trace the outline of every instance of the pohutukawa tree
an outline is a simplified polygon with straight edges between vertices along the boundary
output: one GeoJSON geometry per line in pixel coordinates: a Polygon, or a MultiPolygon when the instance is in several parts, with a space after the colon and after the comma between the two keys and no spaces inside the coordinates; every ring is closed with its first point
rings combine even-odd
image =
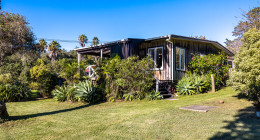
{"type": "Polygon", "coordinates": [[[94,37],[92,41],[92,45],[95,46],[99,44],[99,40],[98,37],[94,37]]]}
{"type": "Polygon", "coordinates": [[[260,111],[260,31],[255,28],[254,28],[247,31],[249,32],[244,33],[244,36],[243,41],[244,41],[243,45],[239,50],[234,59],[234,64],[235,68],[232,71],[230,77],[229,83],[232,85],[233,89],[237,90],[247,95],[249,99],[254,101],[255,103],[256,108],[260,111]]]}
{"type": "Polygon", "coordinates": [[[51,59],[51,61],[53,61],[57,60],[59,51],[60,51],[61,47],[59,43],[55,41],[52,41],[48,46],[49,56],[51,59]]]}
{"type": "Polygon", "coordinates": [[[29,24],[24,17],[18,14],[14,14],[2,11],[0,11],[0,59],[0,67],[3,63],[3,61],[6,56],[10,55],[14,52],[20,50],[34,50],[36,49],[34,43],[35,39],[33,34],[29,26],[29,24]]]}
{"type": "Polygon", "coordinates": [[[81,47],[85,47],[86,42],[87,44],[88,39],[86,35],[83,34],[79,36],[78,39],[79,43],[81,47]]]}

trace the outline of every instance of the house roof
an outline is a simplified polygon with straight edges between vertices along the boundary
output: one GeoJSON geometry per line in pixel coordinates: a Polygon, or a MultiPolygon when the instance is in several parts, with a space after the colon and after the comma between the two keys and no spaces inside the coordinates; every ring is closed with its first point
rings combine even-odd
{"type": "Polygon", "coordinates": [[[120,40],[110,42],[101,44],[99,44],[96,46],[92,46],[80,48],[75,49],[73,50],[80,51],[92,49],[96,49],[105,48],[110,46],[114,44],[117,44],[131,41],[132,40],[143,40],[144,42],[148,42],[156,40],[164,39],[168,39],[170,38],[175,39],[188,40],[192,41],[203,42],[212,44],[216,47],[222,50],[228,54],[230,56],[234,56],[234,54],[229,50],[218,42],[216,41],[195,38],[183,36],[171,34],[167,36],[161,36],[152,38],[144,39],[132,38],[128,38],[120,40]]]}

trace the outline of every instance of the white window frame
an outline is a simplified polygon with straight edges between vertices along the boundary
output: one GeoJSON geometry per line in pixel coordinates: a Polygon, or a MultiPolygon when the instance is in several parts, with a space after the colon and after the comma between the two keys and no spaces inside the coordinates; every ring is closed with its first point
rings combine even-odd
{"type": "Polygon", "coordinates": [[[154,66],[155,66],[154,70],[163,70],[164,61],[163,63],[164,53],[163,46],[159,46],[161,47],[157,47],[149,48],[148,51],[148,55],[150,55],[149,57],[151,57],[150,52],[150,50],[152,50],[153,48],[154,52],[154,66]],[[157,49],[162,49],[162,66],[160,68],[156,68],[157,64],[156,62],[157,58],[157,49]]]}
{"type": "MultiPolygon", "coordinates": [[[[176,47],[176,51],[177,53],[177,48],[180,49],[179,56],[180,60],[179,61],[179,67],[178,69],[176,64],[176,70],[185,71],[186,67],[185,66],[186,62],[185,64],[186,59],[186,55],[185,50],[184,48],[176,47]],[[181,61],[182,63],[181,56],[181,51],[184,50],[184,66],[182,70],[181,68],[181,61]]],[[[176,59],[175,62],[176,63],[177,63],[176,60],[178,59],[174,58],[176,59]]],[[[175,54],[177,55],[176,52],[175,54]]]]}

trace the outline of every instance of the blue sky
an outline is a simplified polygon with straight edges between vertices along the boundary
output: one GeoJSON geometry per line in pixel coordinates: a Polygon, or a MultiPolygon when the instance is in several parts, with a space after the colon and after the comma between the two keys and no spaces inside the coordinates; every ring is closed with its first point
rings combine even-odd
{"type": "MultiPolygon", "coordinates": [[[[233,29],[237,24],[241,16],[241,13],[259,5],[259,0],[90,0],[7,0],[2,0],[2,10],[9,12],[18,13],[25,16],[28,20],[37,38],[42,38],[68,40],[76,40],[80,34],[86,34],[90,42],[95,35],[102,41],[112,41],[127,38],[148,38],[173,34],[187,36],[205,35],[207,39],[217,41],[224,45],[225,38],[233,39],[232,34],[233,29]]],[[[63,48],[70,50],[80,45],[77,43],[72,43],[60,42],[63,48]]]]}

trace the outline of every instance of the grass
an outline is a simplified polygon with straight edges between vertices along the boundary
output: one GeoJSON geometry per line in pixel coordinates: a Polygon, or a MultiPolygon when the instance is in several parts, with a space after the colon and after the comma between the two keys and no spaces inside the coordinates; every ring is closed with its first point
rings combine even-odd
{"type": "Polygon", "coordinates": [[[238,94],[228,87],[214,93],[180,97],[179,100],[171,101],[166,100],[150,101],[142,101],[122,102],[110,103],[108,102],[90,106],[86,104],[65,102],[59,103],[52,99],[34,101],[7,103],[8,110],[9,114],[13,120],[0,124],[0,139],[232,139],[236,138],[247,139],[260,139],[260,120],[255,117],[254,111],[251,102],[244,99],[239,99],[234,96],[238,94]],[[189,105],[209,105],[218,106],[217,108],[206,113],[181,110],[178,108],[189,105]],[[224,100],[225,104],[218,104],[218,100],[224,100]]]}

